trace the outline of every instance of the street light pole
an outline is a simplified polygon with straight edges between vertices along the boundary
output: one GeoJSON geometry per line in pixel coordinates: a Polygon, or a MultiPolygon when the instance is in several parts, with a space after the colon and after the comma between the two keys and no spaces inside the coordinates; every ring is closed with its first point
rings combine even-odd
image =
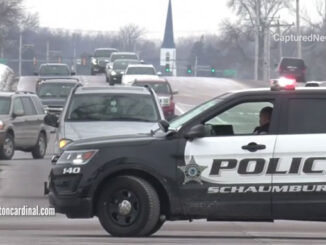
{"type": "Polygon", "coordinates": [[[297,31],[296,29],[297,35],[297,56],[298,58],[302,58],[302,47],[301,36],[300,19],[300,0],[296,0],[296,23],[297,31]]]}
{"type": "Polygon", "coordinates": [[[259,58],[259,42],[260,24],[260,0],[257,0],[256,7],[256,22],[255,20],[256,25],[255,32],[256,30],[255,37],[255,56],[254,73],[254,79],[257,80],[258,80],[259,58]]]}
{"type": "Polygon", "coordinates": [[[20,77],[22,74],[22,53],[23,43],[22,36],[22,32],[20,32],[19,35],[19,64],[18,73],[20,77]]]}

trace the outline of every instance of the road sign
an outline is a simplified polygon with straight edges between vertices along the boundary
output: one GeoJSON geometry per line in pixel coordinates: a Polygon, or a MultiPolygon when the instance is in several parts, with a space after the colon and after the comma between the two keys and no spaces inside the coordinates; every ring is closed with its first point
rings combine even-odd
{"type": "Polygon", "coordinates": [[[223,73],[224,77],[236,77],[237,75],[237,71],[233,69],[225,69],[223,73]]]}
{"type": "Polygon", "coordinates": [[[7,64],[7,59],[1,58],[0,59],[0,64],[7,64]]]}

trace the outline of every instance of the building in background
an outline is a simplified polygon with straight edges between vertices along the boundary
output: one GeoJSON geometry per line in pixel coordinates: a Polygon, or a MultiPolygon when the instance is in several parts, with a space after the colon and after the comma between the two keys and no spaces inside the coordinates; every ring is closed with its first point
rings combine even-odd
{"type": "Polygon", "coordinates": [[[163,42],[161,47],[160,58],[160,64],[164,75],[171,75],[175,76],[177,75],[176,58],[176,48],[174,40],[173,23],[172,7],[171,0],[169,0],[169,3],[167,15],[165,30],[163,42]]]}

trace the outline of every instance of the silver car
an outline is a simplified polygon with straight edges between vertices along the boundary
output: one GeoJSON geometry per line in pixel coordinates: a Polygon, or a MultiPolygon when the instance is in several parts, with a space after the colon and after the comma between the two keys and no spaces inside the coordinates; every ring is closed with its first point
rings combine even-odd
{"type": "Polygon", "coordinates": [[[60,118],[52,114],[47,115],[45,119],[45,123],[51,126],[57,127],[57,131],[55,149],[56,154],[68,144],[73,141],[81,139],[105,136],[126,135],[142,133],[148,133],[152,130],[157,129],[159,120],[164,120],[164,116],[157,97],[155,93],[151,88],[118,86],[98,87],[80,87],[74,89],[68,99],[60,118]]]}

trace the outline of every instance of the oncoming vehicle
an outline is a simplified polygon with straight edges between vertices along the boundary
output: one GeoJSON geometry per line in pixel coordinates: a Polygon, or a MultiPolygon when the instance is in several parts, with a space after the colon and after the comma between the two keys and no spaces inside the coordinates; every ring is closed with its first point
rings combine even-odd
{"type": "Polygon", "coordinates": [[[78,84],[79,84],[79,80],[77,79],[48,79],[42,81],[38,83],[37,88],[37,94],[41,100],[43,105],[44,106],[46,111],[50,113],[54,113],[60,115],[66,102],[67,98],[69,95],[72,89],[78,84]]]}
{"type": "Polygon", "coordinates": [[[139,79],[158,80],[160,79],[158,75],[157,74],[156,70],[153,65],[139,64],[135,64],[137,65],[129,65],[126,70],[124,75],[122,77],[122,84],[125,85],[132,85],[135,81],[139,79]]]}
{"type": "Polygon", "coordinates": [[[140,64],[140,61],[133,59],[130,60],[126,59],[119,59],[114,61],[111,69],[107,69],[106,72],[106,81],[112,85],[121,83],[121,81],[122,77],[125,72],[126,68],[131,64],[140,64]]]}
{"type": "Polygon", "coordinates": [[[50,174],[50,182],[45,190],[49,195],[50,202],[58,212],[66,214],[69,218],[89,218],[97,215],[104,229],[114,236],[145,236],[155,233],[163,224],[165,220],[181,220],[204,219],[211,221],[271,221],[279,219],[294,220],[326,221],[326,158],[325,154],[326,116],[324,109],[326,105],[326,88],[302,88],[287,90],[252,89],[224,94],[193,109],[177,118],[169,124],[162,121],[158,130],[146,135],[103,137],[73,142],[65,147],[63,153],[56,158],[50,174]]]}
{"type": "Polygon", "coordinates": [[[94,75],[98,73],[104,73],[105,71],[106,66],[110,61],[110,57],[112,53],[117,52],[117,49],[111,48],[99,48],[94,51],[94,54],[92,58],[91,59],[91,75],[94,75]]]}
{"type": "Polygon", "coordinates": [[[302,83],[306,82],[306,66],[303,59],[295,58],[283,57],[285,58],[282,58],[278,67],[278,71],[280,76],[283,76],[288,78],[292,78],[296,79],[297,82],[302,82],[302,83]]]}
{"type": "Polygon", "coordinates": [[[178,91],[173,91],[169,82],[165,79],[161,79],[159,80],[136,80],[133,84],[133,86],[150,86],[155,92],[158,95],[161,106],[163,110],[164,115],[166,119],[173,119],[175,116],[175,104],[173,99],[174,95],[178,93],[178,91]]]}
{"type": "Polygon", "coordinates": [[[153,129],[157,128],[158,122],[164,118],[164,116],[155,93],[151,89],[143,88],[115,86],[101,87],[79,87],[74,89],[71,95],[68,99],[60,119],[54,115],[46,115],[45,122],[51,126],[58,127],[56,138],[55,151],[58,152],[71,142],[81,139],[85,139],[103,136],[125,135],[132,134],[148,133],[153,129]]]}
{"type": "Polygon", "coordinates": [[[16,92],[1,92],[0,95],[0,159],[8,160],[13,157],[15,150],[20,150],[32,153],[33,158],[37,159],[42,158],[45,156],[47,145],[49,138],[49,129],[44,125],[43,121],[45,114],[41,103],[38,97],[34,93],[16,92]]]}

